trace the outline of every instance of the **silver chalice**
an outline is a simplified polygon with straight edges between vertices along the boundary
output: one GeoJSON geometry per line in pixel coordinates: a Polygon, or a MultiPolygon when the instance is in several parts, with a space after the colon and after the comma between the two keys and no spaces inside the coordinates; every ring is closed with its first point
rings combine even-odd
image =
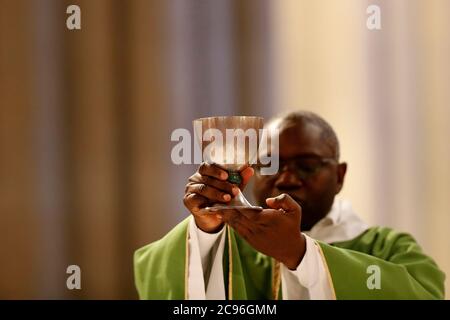
{"type": "MultiPolygon", "coordinates": [[[[197,119],[193,121],[194,131],[196,138],[202,152],[203,160],[209,163],[214,163],[228,172],[228,181],[238,186],[243,181],[239,172],[246,167],[253,164],[257,161],[260,138],[260,129],[263,129],[264,121],[262,117],[246,116],[221,116],[217,117],[210,117],[197,119]]],[[[242,208],[260,210],[263,208],[257,206],[253,206],[249,203],[240,190],[238,194],[227,204],[217,204],[207,209],[213,211],[228,208],[242,208]]]]}

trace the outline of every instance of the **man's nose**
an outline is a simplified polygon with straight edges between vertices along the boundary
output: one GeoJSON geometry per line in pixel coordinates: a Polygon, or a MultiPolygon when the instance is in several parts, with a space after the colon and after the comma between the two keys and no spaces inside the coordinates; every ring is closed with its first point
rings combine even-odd
{"type": "Polygon", "coordinates": [[[283,170],[275,182],[275,187],[279,189],[295,189],[299,188],[303,186],[303,184],[301,180],[297,175],[292,172],[288,170],[283,170]]]}

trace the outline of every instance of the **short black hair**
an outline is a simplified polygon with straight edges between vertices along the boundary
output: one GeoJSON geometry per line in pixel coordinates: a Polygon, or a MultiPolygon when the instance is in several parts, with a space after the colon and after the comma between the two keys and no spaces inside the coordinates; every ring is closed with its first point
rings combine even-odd
{"type": "Polygon", "coordinates": [[[314,125],[318,127],[322,130],[321,134],[321,138],[324,142],[328,144],[333,151],[335,160],[339,160],[340,154],[340,150],[339,141],[335,132],[329,123],[321,117],[315,113],[309,111],[299,110],[301,111],[296,111],[277,117],[273,120],[281,120],[281,122],[287,121],[291,121],[297,124],[310,124],[314,125]]]}

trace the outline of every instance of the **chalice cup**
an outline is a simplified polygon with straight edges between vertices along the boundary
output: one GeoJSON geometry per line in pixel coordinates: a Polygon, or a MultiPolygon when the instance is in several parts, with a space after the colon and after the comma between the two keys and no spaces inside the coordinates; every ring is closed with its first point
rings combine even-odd
{"type": "MultiPolygon", "coordinates": [[[[201,151],[204,161],[215,164],[228,172],[228,181],[238,186],[241,184],[242,180],[240,173],[244,168],[257,162],[261,129],[263,129],[264,123],[264,119],[260,117],[248,116],[220,116],[218,117],[210,117],[193,120],[194,132],[201,151]]],[[[239,193],[227,204],[218,203],[205,209],[212,211],[234,208],[244,208],[249,209],[262,210],[261,207],[251,205],[239,189],[239,193]]]]}

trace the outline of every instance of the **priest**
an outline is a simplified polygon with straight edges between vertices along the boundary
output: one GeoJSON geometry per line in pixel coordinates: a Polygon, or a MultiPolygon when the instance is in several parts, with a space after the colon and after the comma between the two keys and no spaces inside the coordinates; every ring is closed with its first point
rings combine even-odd
{"type": "Polygon", "coordinates": [[[160,240],[137,250],[134,257],[135,281],[140,299],[444,299],[444,274],[432,259],[425,254],[411,235],[380,226],[369,226],[358,217],[348,201],[336,197],[343,187],[347,164],[339,161],[339,143],[334,131],[326,121],[314,113],[301,111],[274,120],[270,123],[279,129],[279,171],[273,175],[262,175],[258,166],[248,167],[241,171],[242,182],[239,188],[243,189],[253,175],[255,180],[253,191],[257,202],[263,209],[259,211],[244,209],[229,209],[208,213],[205,208],[217,203],[227,203],[238,193],[237,187],[227,181],[227,172],[213,164],[203,163],[189,179],[184,197],[184,204],[191,214],[160,240]]]}

